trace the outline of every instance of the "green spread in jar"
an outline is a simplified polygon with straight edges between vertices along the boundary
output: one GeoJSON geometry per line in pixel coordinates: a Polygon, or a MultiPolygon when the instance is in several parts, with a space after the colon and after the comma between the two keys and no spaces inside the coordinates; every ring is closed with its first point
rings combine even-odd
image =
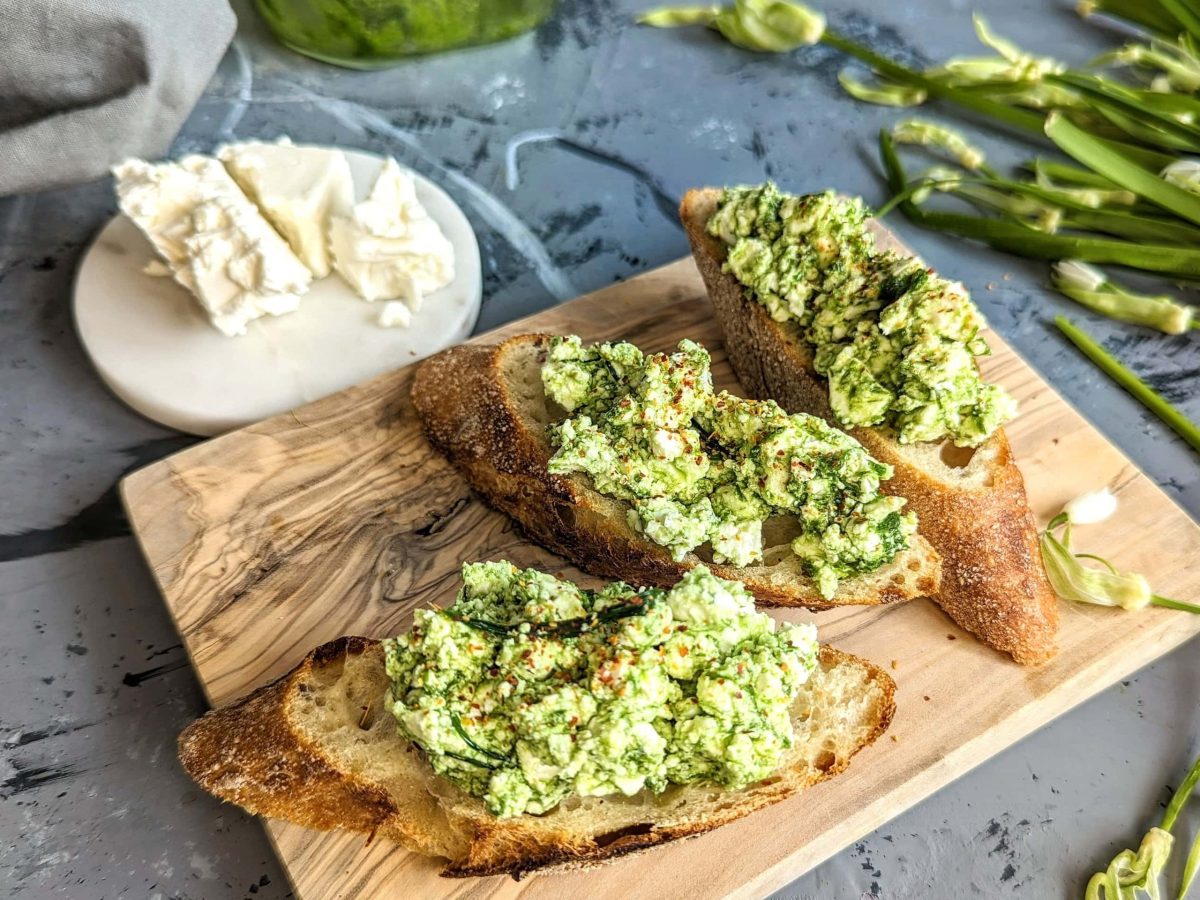
{"type": "Polygon", "coordinates": [[[629,342],[584,347],[578,336],[556,339],[541,373],[547,397],[567,411],[569,417],[549,429],[556,451],[548,465],[551,473],[586,473],[598,492],[630,502],[630,526],[670,551],[676,560],[707,543],[715,562],[745,567],[763,561],[762,524],[772,516],[793,517],[801,532],[790,544],[824,597],[832,597],[841,579],[878,569],[906,547],[916,527],[916,516],[899,512],[905,500],[879,494],[880,481],[891,477],[891,467],[872,458],[857,441],[816,417],[788,414],[774,402],[747,400],[713,390],[708,351],[692,341],[681,341],[676,352],[645,355],[629,342]]]}
{"type": "Polygon", "coordinates": [[[949,439],[961,446],[977,446],[1017,413],[1015,401],[1000,387],[982,381],[974,358],[991,352],[980,334],[986,323],[961,284],[938,277],[919,260],[876,249],[861,199],[840,200],[831,192],[799,196],[783,194],[771,183],[725,190],[707,230],[728,245],[726,268],[777,321],[794,323],[813,350],[815,369],[828,379],[830,403],[838,422],[847,426],[887,425],[895,429],[902,443],[949,439]]]}
{"type": "Polygon", "coordinates": [[[636,590],[620,582],[592,592],[532,569],[520,570],[506,561],[463,565],[463,589],[447,610],[420,609],[408,634],[384,641],[386,669],[392,684],[386,701],[402,732],[424,751],[434,771],[483,801],[492,814],[503,817],[547,812],[568,796],[632,795],[644,789],[660,794],[671,784],[706,782],[737,790],[774,773],[795,738],[790,712],[799,690],[817,666],[818,645],[814,626],[780,624],[755,610],[753,598],[741,584],[716,578],[704,566],[695,567],[672,590],[636,590]]]}
{"type": "Polygon", "coordinates": [[[257,8],[276,36],[288,47],[318,59],[355,68],[372,68],[393,63],[404,56],[505,39],[534,27],[552,11],[555,0],[256,0],[257,8]]]}

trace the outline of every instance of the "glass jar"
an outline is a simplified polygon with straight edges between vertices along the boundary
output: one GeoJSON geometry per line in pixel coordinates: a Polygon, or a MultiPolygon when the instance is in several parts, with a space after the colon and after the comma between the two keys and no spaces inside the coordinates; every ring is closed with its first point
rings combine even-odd
{"type": "Polygon", "coordinates": [[[256,0],[258,10],[278,39],[291,49],[322,61],[353,68],[367,69],[385,67],[407,56],[496,41],[525,32],[540,23],[552,10],[556,0],[256,0]]]}

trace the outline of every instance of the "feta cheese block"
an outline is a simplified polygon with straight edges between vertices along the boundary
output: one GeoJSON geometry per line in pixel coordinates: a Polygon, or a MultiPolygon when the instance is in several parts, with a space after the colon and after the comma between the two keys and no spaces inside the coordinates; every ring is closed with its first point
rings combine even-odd
{"type": "Polygon", "coordinates": [[[215,328],[229,336],[245,334],[247,322],[264,315],[279,315],[296,310],[312,279],[311,273],[275,231],[215,158],[191,155],[176,163],[153,164],[140,160],[129,160],[113,168],[120,208],[148,238],[170,269],[175,280],[193,293],[215,328]]]}
{"type": "Polygon", "coordinates": [[[286,137],[275,143],[248,142],[225,145],[217,150],[218,157],[235,180],[289,244],[293,251],[318,279],[329,275],[331,263],[328,247],[328,234],[332,217],[349,216],[354,203],[354,189],[349,164],[344,153],[337,149],[293,145],[286,137]]]}
{"type": "Polygon", "coordinates": [[[362,298],[369,301],[403,299],[414,312],[418,309],[425,295],[445,286],[454,279],[454,247],[417,199],[413,177],[389,157],[385,162],[366,200],[354,206],[349,216],[333,218],[330,231],[330,245],[336,270],[362,298]]]}

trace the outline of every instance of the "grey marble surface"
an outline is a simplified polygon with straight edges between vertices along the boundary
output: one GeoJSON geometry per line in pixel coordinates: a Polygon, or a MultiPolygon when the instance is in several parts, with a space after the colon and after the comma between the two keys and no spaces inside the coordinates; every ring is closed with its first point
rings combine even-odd
{"type": "MultiPolygon", "coordinates": [[[[257,822],[199,793],[177,767],[172,747],[177,729],[203,709],[201,694],[128,530],[113,487],[121,474],[191,443],[138,417],[107,394],[91,371],[70,323],[71,279],[83,246],[114,208],[110,185],[98,183],[41,195],[0,199],[0,639],[0,895],[16,897],[285,897],[289,888],[257,822]]],[[[820,46],[784,58],[747,55],[698,30],[668,33],[632,28],[629,14],[645,3],[566,0],[538,33],[501,45],[435,57],[369,75],[324,67],[278,49],[244,8],[239,38],[177,141],[176,151],[207,150],[220,140],[278,135],[386,152],[437,180],[460,202],[477,228],[486,266],[482,329],[677,258],[687,249],[673,215],[674,200],[688,185],[774,178],[791,189],[831,187],[880,199],[872,136],[895,112],[855,104],[840,94],[834,80],[843,60],[820,46]]],[[[1058,720],[795,881],[779,895],[791,898],[1077,897],[1089,873],[1139,837],[1198,748],[1200,663],[1193,643],[1058,720]]],[[[1047,326],[1052,312],[1069,311],[1172,399],[1199,418],[1197,336],[1168,339],[1083,316],[1044,288],[1045,268],[896,224],[907,240],[941,271],[967,281],[997,330],[1194,515],[1200,510],[1200,466],[1194,453],[1075,354],[1047,326]]],[[[825,5],[834,24],[905,60],[926,61],[974,51],[969,4],[955,0],[874,5],[842,0],[825,5]]],[[[999,30],[1028,47],[1082,62],[1111,39],[1059,5],[991,0],[977,4],[999,30]]],[[[982,141],[1000,164],[1029,156],[1028,147],[986,131],[982,141]]]]}

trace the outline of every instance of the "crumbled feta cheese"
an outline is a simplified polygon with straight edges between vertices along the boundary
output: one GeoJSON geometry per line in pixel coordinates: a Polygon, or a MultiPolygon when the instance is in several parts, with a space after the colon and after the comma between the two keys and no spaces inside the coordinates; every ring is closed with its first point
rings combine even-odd
{"type": "Polygon", "coordinates": [[[658,429],[653,432],[651,439],[651,448],[654,456],[660,459],[668,460],[676,458],[684,452],[685,442],[680,434],[664,429],[658,429]]]}
{"type": "Polygon", "coordinates": [[[413,177],[389,157],[365,202],[355,205],[349,216],[335,217],[331,224],[330,241],[335,269],[359,295],[368,301],[404,299],[413,311],[419,308],[424,296],[450,283],[454,277],[454,253],[452,245],[418,200],[413,177]]]}
{"type": "Polygon", "coordinates": [[[378,324],[383,327],[408,327],[412,320],[412,313],[402,301],[389,301],[384,304],[378,318],[378,324]]]}

